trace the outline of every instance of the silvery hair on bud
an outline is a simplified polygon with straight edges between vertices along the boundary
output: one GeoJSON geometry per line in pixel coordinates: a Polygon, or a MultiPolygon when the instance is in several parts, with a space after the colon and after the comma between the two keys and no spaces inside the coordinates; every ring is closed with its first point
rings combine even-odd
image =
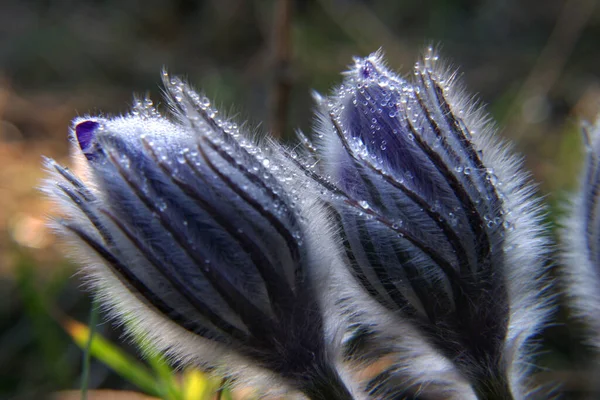
{"type": "Polygon", "coordinates": [[[73,247],[73,253],[110,314],[156,349],[183,364],[195,364],[257,389],[258,395],[291,395],[319,399],[522,399],[532,390],[527,381],[530,337],[539,330],[548,310],[544,294],[544,258],[548,240],[542,235],[540,208],[519,158],[496,137],[486,115],[465,94],[429,48],[408,81],[388,70],[380,52],[356,60],[332,96],[320,97],[314,144],[300,133],[302,147],[286,148],[270,140],[256,143],[236,123],[220,116],[208,100],[176,78],[164,77],[170,116],[161,115],[148,100],[138,101],[130,114],[120,117],[88,117],[75,119],[71,136],[76,172],[47,159],[48,178],[45,189],[63,213],[53,224],[73,247]]]}
{"type": "Polygon", "coordinates": [[[583,136],[585,143],[585,158],[579,184],[579,190],[569,206],[569,211],[563,219],[563,228],[561,234],[564,266],[564,272],[568,282],[568,294],[578,315],[589,327],[589,342],[598,349],[599,353],[596,358],[600,363],[600,190],[600,117],[593,126],[587,125],[583,126],[583,136]]]}
{"type": "Polygon", "coordinates": [[[430,47],[415,67],[413,79],[404,79],[387,69],[381,52],[356,59],[339,88],[327,98],[316,95],[319,106],[315,145],[308,143],[307,153],[322,161],[319,173],[323,176],[324,200],[331,205],[349,270],[373,302],[354,302],[350,295],[338,303],[344,306],[353,330],[346,333],[349,358],[368,361],[384,357],[390,362],[387,367],[367,385],[373,394],[391,397],[473,398],[475,393],[478,398],[524,398],[533,389],[526,380],[530,353],[528,339],[539,330],[549,310],[544,294],[544,259],[548,246],[541,227],[542,211],[527,174],[522,171],[520,158],[512,154],[510,147],[497,138],[486,114],[463,92],[454,75],[442,65],[430,47]],[[426,368],[415,361],[419,352],[430,355],[430,363],[426,368]],[[424,339],[423,343],[414,343],[415,337],[424,339]]]}

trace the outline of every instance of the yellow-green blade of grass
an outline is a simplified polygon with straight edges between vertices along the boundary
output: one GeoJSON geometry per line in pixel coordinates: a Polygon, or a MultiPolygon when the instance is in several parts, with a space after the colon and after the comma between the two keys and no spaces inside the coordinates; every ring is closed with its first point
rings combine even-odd
{"type": "MultiPolygon", "coordinates": [[[[146,393],[153,396],[161,396],[163,394],[157,384],[157,380],[146,366],[125,353],[120,349],[97,333],[95,333],[90,343],[89,348],[90,354],[106,365],[129,382],[135,385],[146,393]]],[[[65,318],[61,321],[62,326],[80,348],[86,349],[90,335],[90,330],[88,326],[72,319],[65,318]]]]}
{"type": "Polygon", "coordinates": [[[162,398],[172,400],[185,400],[181,389],[176,379],[176,373],[169,365],[165,358],[158,353],[153,351],[151,352],[145,352],[145,358],[156,375],[157,382],[162,398]]]}

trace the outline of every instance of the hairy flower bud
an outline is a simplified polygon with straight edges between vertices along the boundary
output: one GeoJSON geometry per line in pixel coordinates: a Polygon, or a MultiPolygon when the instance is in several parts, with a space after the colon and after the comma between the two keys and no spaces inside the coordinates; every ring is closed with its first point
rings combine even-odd
{"type": "Polygon", "coordinates": [[[308,270],[313,259],[309,254],[311,243],[305,239],[307,226],[301,219],[301,206],[310,207],[310,195],[300,199],[283,187],[284,167],[272,149],[252,143],[234,123],[220,118],[207,99],[198,95],[182,82],[164,76],[174,116],[170,120],[160,115],[147,100],[138,104],[130,115],[117,118],[95,117],[75,120],[73,137],[84,168],[81,178],[51,160],[46,163],[53,176],[45,189],[58,201],[66,216],[56,222],[59,231],[89,251],[84,253],[88,271],[103,297],[121,319],[129,320],[129,327],[142,333],[151,344],[186,363],[192,362],[211,367],[227,367],[223,372],[238,378],[274,377],[314,399],[349,399],[350,395],[337,372],[325,338],[323,318],[308,270]]]}
{"type": "Polygon", "coordinates": [[[569,211],[563,221],[564,228],[562,232],[563,258],[565,266],[565,272],[568,282],[568,293],[571,297],[572,303],[581,319],[589,325],[590,342],[600,350],[600,249],[600,193],[598,189],[600,182],[600,118],[594,126],[584,126],[583,131],[586,152],[584,165],[580,180],[580,188],[578,193],[574,198],[569,211]]]}
{"type": "Polygon", "coordinates": [[[412,81],[403,80],[385,66],[380,52],[355,61],[342,84],[331,97],[321,100],[321,114],[317,129],[321,141],[322,169],[337,185],[329,199],[337,213],[350,267],[363,288],[398,320],[410,321],[442,355],[453,361],[463,375],[470,379],[479,396],[519,397],[521,373],[515,370],[524,364],[521,344],[536,331],[544,315],[544,302],[540,295],[545,240],[541,235],[539,205],[532,197],[533,191],[520,167],[520,163],[493,135],[485,116],[460,93],[452,75],[440,69],[436,54],[430,48],[422,61],[416,64],[412,81]]]}

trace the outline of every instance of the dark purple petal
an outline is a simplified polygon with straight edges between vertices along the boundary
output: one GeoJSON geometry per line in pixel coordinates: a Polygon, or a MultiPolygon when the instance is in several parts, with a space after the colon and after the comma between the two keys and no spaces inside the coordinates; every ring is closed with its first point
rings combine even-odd
{"type": "Polygon", "coordinates": [[[93,138],[95,137],[95,132],[100,125],[98,122],[92,120],[88,120],[79,123],[76,125],[75,130],[77,140],[81,149],[85,153],[91,147],[93,138]]]}

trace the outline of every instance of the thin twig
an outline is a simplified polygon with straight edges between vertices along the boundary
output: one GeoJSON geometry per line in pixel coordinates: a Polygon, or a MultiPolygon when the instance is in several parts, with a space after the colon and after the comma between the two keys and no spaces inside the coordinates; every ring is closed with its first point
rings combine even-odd
{"type": "Polygon", "coordinates": [[[277,138],[281,137],[286,127],[292,86],[291,67],[292,48],[291,37],[292,14],[293,12],[291,0],[278,0],[274,16],[273,47],[273,60],[274,82],[272,87],[271,102],[271,117],[270,126],[272,135],[277,138]]]}

